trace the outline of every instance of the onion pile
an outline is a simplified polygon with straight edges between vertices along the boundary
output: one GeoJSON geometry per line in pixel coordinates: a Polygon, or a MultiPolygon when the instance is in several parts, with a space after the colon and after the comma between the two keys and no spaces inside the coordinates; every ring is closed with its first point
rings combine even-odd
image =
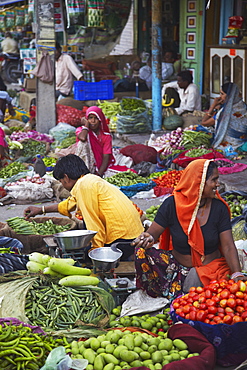
{"type": "Polygon", "coordinates": [[[45,142],[50,143],[54,142],[54,138],[50,135],[40,133],[34,130],[31,130],[27,132],[18,131],[14,131],[10,136],[10,139],[14,141],[23,141],[29,139],[33,139],[33,140],[45,142]]]}
{"type": "Polygon", "coordinates": [[[177,129],[163,135],[163,140],[164,145],[162,147],[163,149],[161,153],[161,156],[165,157],[172,154],[174,151],[175,150],[184,150],[184,148],[181,144],[183,133],[183,129],[180,127],[177,128],[177,129]]]}
{"type": "Polygon", "coordinates": [[[45,183],[45,179],[41,177],[37,174],[36,173],[33,177],[29,176],[27,176],[24,178],[22,178],[14,182],[9,182],[5,185],[6,187],[18,185],[25,182],[32,183],[41,184],[45,183]]]}

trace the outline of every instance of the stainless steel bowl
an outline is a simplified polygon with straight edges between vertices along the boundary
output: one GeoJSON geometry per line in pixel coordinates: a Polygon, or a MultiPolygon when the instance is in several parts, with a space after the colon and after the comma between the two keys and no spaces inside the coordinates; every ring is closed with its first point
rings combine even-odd
{"type": "Polygon", "coordinates": [[[121,250],[117,249],[113,251],[110,247],[101,247],[91,250],[88,254],[92,261],[94,267],[98,270],[104,272],[109,271],[117,266],[118,263],[122,255],[123,254],[121,250]]]}
{"type": "Polygon", "coordinates": [[[88,230],[70,230],[68,231],[63,232],[55,234],[54,233],[54,238],[56,241],[58,245],[62,250],[63,252],[71,250],[75,250],[80,249],[87,247],[94,236],[97,232],[96,231],[88,230]]]}

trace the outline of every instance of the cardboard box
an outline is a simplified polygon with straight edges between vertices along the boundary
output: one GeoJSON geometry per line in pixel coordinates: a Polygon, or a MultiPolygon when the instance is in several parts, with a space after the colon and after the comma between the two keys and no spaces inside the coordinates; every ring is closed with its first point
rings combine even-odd
{"type": "Polygon", "coordinates": [[[25,78],[24,81],[24,88],[26,92],[35,92],[36,90],[36,78],[25,78]]]}

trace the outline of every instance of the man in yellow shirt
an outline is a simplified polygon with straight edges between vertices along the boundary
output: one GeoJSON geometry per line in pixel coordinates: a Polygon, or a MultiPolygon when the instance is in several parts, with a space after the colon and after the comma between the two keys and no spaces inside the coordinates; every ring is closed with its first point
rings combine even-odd
{"type": "Polygon", "coordinates": [[[98,176],[91,174],[82,159],[75,155],[71,154],[60,158],[54,168],[53,175],[56,179],[60,181],[65,188],[71,192],[71,196],[60,203],[45,207],[39,207],[29,206],[24,212],[26,218],[32,217],[39,214],[43,214],[51,212],[58,212],[71,218],[71,211],[79,211],[82,215],[87,229],[98,231],[94,237],[92,243],[93,248],[108,246],[115,242],[129,242],[129,244],[120,244],[116,247],[123,251],[122,260],[127,260],[134,252],[134,247],[130,246],[131,241],[139,235],[143,230],[143,228],[138,211],[129,199],[116,187],[98,176]]]}

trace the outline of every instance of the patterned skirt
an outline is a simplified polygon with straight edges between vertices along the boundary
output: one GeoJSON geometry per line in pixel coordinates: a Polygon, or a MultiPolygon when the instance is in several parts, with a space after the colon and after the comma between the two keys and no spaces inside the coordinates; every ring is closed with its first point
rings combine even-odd
{"type": "Polygon", "coordinates": [[[153,247],[147,250],[141,247],[136,247],[135,252],[136,283],[137,288],[146,291],[146,293],[152,297],[156,297],[163,296],[167,298],[171,301],[183,293],[182,289],[184,281],[188,274],[191,268],[185,267],[178,263],[170,251],[166,251],[159,249],[153,247]]]}

